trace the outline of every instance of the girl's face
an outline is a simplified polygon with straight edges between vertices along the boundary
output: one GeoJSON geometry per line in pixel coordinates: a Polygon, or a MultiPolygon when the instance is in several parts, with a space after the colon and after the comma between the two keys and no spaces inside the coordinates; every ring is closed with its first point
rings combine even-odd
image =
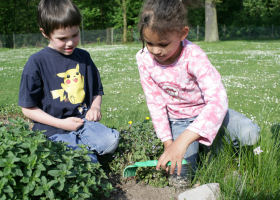
{"type": "Polygon", "coordinates": [[[50,37],[45,36],[42,30],[41,30],[44,36],[48,39],[49,39],[49,47],[65,55],[71,55],[79,43],[80,37],[80,33],[79,26],[71,26],[73,27],[69,27],[56,29],[50,34],[50,37]]]}
{"type": "Polygon", "coordinates": [[[189,29],[188,27],[184,27],[181,32],[175,31],[166,33],[161,35],[147,27],[148,28],[144,28],[143,33],[144,39],[148,50],[152,55],[155,60],[159,63],[163,65],[168,65],[174,63],[180,55],[182,48],[181,41],[185,39],[188,33],[189,29]]]}

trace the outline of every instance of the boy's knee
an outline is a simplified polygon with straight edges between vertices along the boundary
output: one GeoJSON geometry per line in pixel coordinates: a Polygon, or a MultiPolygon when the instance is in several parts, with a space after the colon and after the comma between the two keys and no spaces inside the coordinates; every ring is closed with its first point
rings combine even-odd
{"type": "Polygon", "coordinates": [[[107,142],[107,144],[108,144],[106,149],[102,152],[102,155],[107,154],[109,154],[114,153],[118,146],[119,142],[119,132],[117,130],[113,129],[112,130],[112,134],[106,138],[107,142]]]}

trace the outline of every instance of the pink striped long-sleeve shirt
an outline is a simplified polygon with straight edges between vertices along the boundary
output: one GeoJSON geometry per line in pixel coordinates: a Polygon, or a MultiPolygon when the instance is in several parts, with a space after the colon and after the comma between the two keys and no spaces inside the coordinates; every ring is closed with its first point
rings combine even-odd
{"type": "Polygon", "coordinates": [[[221,80],[220,74],[211,64],[207,56],[200,47],[187,40],[183,40],[183,49],[180,56],[175,63],[167,66],[161,65],[154,60],[146,48],[138,52],[136,56],[142,87],[146,96],[146,100],[157,136],[163,142],[172,139],[171,131],[169,123],[169,118],[174,119],[191,118],[197,116],[195,120],[189,125],[187,129],[201,135],[199,142],[207,145],[211,145],[222,123],[228,108],[228,102],[226,92],[221,80]]]}

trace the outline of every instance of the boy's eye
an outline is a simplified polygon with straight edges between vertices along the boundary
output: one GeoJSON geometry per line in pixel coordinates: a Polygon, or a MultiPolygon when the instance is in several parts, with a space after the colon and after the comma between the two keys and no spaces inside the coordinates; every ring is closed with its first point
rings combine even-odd
{"type": "Polygon", "coordinates": [[[67,78],[70,78],[70,75],[67,75],[67,78]]]}
{"type": "Polygon", "coordinates": [[[76,72],[76,75],[79,75],[79,72],[76,72]]]}

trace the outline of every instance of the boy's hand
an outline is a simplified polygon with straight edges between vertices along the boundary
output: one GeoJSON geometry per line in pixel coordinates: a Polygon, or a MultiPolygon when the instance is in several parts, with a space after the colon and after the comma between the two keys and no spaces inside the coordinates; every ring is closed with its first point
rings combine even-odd
{"type": "Polygon", "coordinates": [[[100,109],[95,107],[94,107],[90,109],[89,109],[87,113],[86,114],[85,118],[89,121],[100,121],[102,116],[101,113],[100,109]]]}
{"type": "Polygon", "coordinates": [[[79,128],[84,124],[84,120],[80,118],[74,117],[70,117],[66,118],[61,120],[63,120],[62,124],[60,128],[68,131],[75,131],[79,128]]]}

